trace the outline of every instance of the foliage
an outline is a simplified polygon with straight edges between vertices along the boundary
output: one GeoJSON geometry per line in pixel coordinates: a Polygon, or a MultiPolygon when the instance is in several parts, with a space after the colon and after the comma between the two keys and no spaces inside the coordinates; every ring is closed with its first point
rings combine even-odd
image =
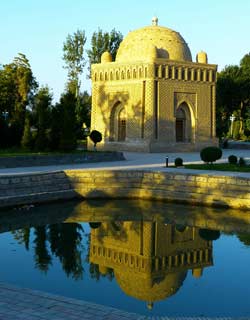
{"type": "Polygon", "coordinates": [[[230,155],[228,158],[228,162],[231,164],[237,164],[238,158],[237,160],[237,156],[233,155],[230,155]]]}
{"type": "Polygon", "coordinates": [[[212,165],[210,164],[189,164],[185,165],[185,168],[189,169],[204,170],[222,171],[241,172],[250,172],[250,166],[239,166],[238,164],[232,165],[234,164],[224,163],[220,163],[216,164],[216,163],[212,165]]]}
{"type": "Polygon", "coordinates": [[[246,162],[244,158],[242,157],[240,157],[239,160],[239,166],[240,166],[242,167],[246,165],[246,162]]]}
{"type": "Polygon", "coordinates": [[[203,229],[199,229],[199,234],[202,239],[209,241],[214,241],[220,238],[220,231],[216,230],[203,229]]]}
{"type": "Polygon", "coordinates": [[[222,156],[222,151],[221,149],[217,147],[211,146],[212,147],[207,147],[201,150],[200,155],[201,159],[205,162],[208,163],[212,163],[221,158],[222,156]]]}
{"type": "Polygon", "coordinates": [[[79,92],[81,83],[80,80],[80,76],[83,72],[85,64],[86,64],[84,56],[84,47],[86,40],[85,31],[81,30],[77,30],[73,35],[68,35],[63,45],[63,59],[65,63],[65,68],[68,69],[68,77],[69,83],[68,88],[70,92],[74,94],[78,102],[79,96],[79,92]]]}
{"type": "Polygon", "coordinates": [[[101,55],[106,51],[110,52],[113,61],[115,60],[117,51],[121,42],[123,38],[122,34],[114,29],[109,33],[107,32],[103,32],[99,27],[98,31],[93,33],[91,40],[91,49],[87,50],[87,52],[89,60],[89,71],[90,69],[92,64],[101,62],[101,55]]]}
{"type": "Polygon", "coordinates": [[[90,134],[89,136],[93,143],[94,143],[94,147],[96,147],[96,144],[102,141],[102,135],[99,131],[95,130],[93,130],[90,134]]]}
{"type": "Polygon", "coordinates": [[[32,105],[32,101],[34,93],[37,87],[37,83],[34,77],[28,60],[24,54],[20,53],[15,57],[12,63],[3,66],[3,67],[0,71],[0,116],[4,113],[6,114],[5,120],[8,127],[8,145],[19,145],[23,134],[25,120],[25,116],[27,107],[32,105]]]}
{"type": "Polygon", "coordinates": [[[34,98],[33,114],[34,120],[34,124],[37,129],[37,134],[35,144],[35,149],[39,151],[44,151],[48,149],[48,141],[47,132],[49,128],[50,122],[50,114],[52,98],[52,94],[47,86],[43,87],[41,87],[37,93],[34,98]]]}
{"type": "Polygon", "coordinates": [[[71,151],[75,149],[77,145],[77,139],[76,132],[77,128],[76,123],[76,116],[75,112],[76,104],[76,100],[74,96],[71,92],[69,92],[62,95],[60,102],[61,106],[59,108],[61,115],[60,120],[61,118],[60,131],[59,150],[67,152],[71,151]]]}
{"type": "Polygon", "coordinates": [[[179,158],[176,158],[174,162],[176,167],[183,166],[183,159],[178,157],[179,158]]]}
{"type": "Polygon", "coordinates": [[[217,126],[217,135],[221,137],[224,135],[233,136],[234,139],[238,139],[250,133],[249,127],[246,122],[249,117],[250,95],[250,54],[246,54],[242,59],[239,66],[235,65],[227,66],[218,74],[217,85],[217,104],[216,108],[217,126]],[[229,117],[233,114],[237,116],[232,128],[232,123],[229,117]]]}
{"type": "Polygon", "coordinates": [[[26,117],[25,122],[24,131],[23,136],[21,141],[21,145],[24,149],[28,149],[28,150],[32,149],[33,143],[32,135],[31,130],[30,122],[29,117],[26,117]]]}

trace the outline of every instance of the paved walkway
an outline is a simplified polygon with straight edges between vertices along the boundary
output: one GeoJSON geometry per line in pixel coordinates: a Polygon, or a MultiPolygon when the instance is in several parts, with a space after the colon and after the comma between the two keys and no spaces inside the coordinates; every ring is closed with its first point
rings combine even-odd
{"type": "Polygon", "coordinates": [[[91,303],[84,301],[68,298],[39,291],[24,288],[20,288],[0,282],[0,319],[5,320],[75,320],[79,319],[83,320],[87,319],[104,320],[117,320],[140,319],[145,319],[145,317],[132,313],[125,312],[117,309],[91,303]]]}
{"type": "MultiPolygon", "coordinates": [[[[140,169],[151,170],[172,170],[170,169],[166,169],[165,165],[166,163],[166,155],[169,159],[169,165],[173,165],[175,158],[180,157],[183,159],[184,163],[195,163],[193,162],[201,163],[200,156],[199,152],[187,153],[142,153],[124,152],[126,160],[125,161],[105,162],[94,163],[74,164],[67,165],[49,166],[13,168],[0,169],[0,175],[25,173],[46,172],[56,171],[61,170],[68,169],[103,170],[107,169],[114,170],[140,169]]],[[[229,155],[233,154],[239,157],[244,157],[245,159],[250,161],[250,150],[234,150],[227,149],[223,151],[223,158],[219,161],[226,161],[229,155]]],[[[223,175],[231,175],[233,174],[223,172],[223,175]]],[[[233,175],[241,175],[242,177],[242,173],[234,173],[233,175]]],[[[201,171],[201,173],[209,173],[206,171],[201,171]]],[[[250,174],[243,174],[244,175],[250,177],[250,174]]],[[[179,173],[182,169],[178,169],[179,173]]],[[[219,174],[221,175],[221,171],[219,174]]]]}
{"type": "Polygon", "coordinates": [[[43,292],[24,288],[20,288],[0,282],[0,320],[88,320],[92,319],[97,320],[136,320],[212,320],[249,320],[250,318],[246,317],[237,318],[225,317],[218,317],[214,318],[202,317],[197,318],[193,317],[185,317],[171,318],[167,316],[153,316],[149,317],[123,311],[117,309],[83,301],[64,297],[43,292]]]}

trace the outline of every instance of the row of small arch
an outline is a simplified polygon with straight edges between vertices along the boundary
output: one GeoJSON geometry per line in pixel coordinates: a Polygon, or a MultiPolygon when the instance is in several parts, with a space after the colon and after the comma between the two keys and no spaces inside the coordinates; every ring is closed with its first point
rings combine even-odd
{"type": "Polygon", "coordinates": [[[137,69],[136,68],[124,70],[112,70],[108,72],[108,71],[95,72],[93,78],[94,81],[108,81],[117,80],[145,78],[148,76],[148,68],[146,67],[141,67],[137,69]]]}
{"type": "MultiPolygon", "coordinates": [[[[157,66],[155,69],[155,77],[160,78],[179,80],[192,81],[197,81],[214,82],[216,78],[216,72],[213,70],[188,68],[186,67],[164,66],[157,66]]],[[[142,67],[137,69],[117,70],[95,72],[93,76],[93,81],[110,81],[115,80],[136,79],[147,78],[148,74],[148,69],[142,67]]]]}
{"type": "Polygon", "coordinates": [[[204,81],[211,82],[215,81],[216,74],[215,70],[199,69],[184,67],[169,66],[159,65],[161,66],[156,66],[155,71],[155,77],[160,78],[172,79],[176,80],[195,81],[204,81]]]}

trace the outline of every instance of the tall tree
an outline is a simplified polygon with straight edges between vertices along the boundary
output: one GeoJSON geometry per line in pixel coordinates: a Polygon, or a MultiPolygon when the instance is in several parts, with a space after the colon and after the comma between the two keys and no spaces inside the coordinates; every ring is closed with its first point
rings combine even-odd
{"type": "Polygon", "coordinates": [[[12,63],[3,66],[0,72],[0,111],[1,115],[4,111],[8,115],[7,119],[10,130],[10,135],[12,145],[20,144],[23,132],[25,118],[26,108],[31,105],[33,96],[35,91],[37,87],[37,83],[34,77],[28,60],[24,54],[19,53],[17,57],[15,57],[12,63]]]}
{"type": "Polygon", "coordinates": [[[235,118],[234,127],[230,131],[234,131],[233,136],[235,138],[240,137],[244,137],[245,132],[248,126],[247,120],[249,115],[250,103],[250,55],[246,54],[242,59],[239,66],[235,65],[227,66],[218,74],[217,85],[217,133],[219,136],[227,134],[229,132],[230,119],[229,121],[231,115],[234,114],[235,118]]]}
{"type": "Polygon", "coordinates": [[[123,40],[123,36],[120,31],[116,31],[114,28],[110,33],[108,32],[103,32],[99,27],[98,31],[94,32],[91,39],[91,49],[87,50],[87,52],[89,60],[89,72],[91,68],[91,64],[98,63],[100,63],[101,59],[101,55],[106,51],[109,51],[112,56],[112,59],[115,60],[117,51],[122,40],[123,40]]]}
{"type": "Polygon", "coordinates": [[[84,51],[84,47],[86,40],[85,31],[81,30],[77,30],[73,35],[68,35],[63,45],[63,59],[65,63],[65,68],[68,69],[68,81],[70,84],[70,90],[75,96],[78,102],[79,98],[80,84],[81,86],[80,76],[83,72],[85,64],[84,51]]]}
{"type": "Polygon", "coordinates": [[[61,118],[62,122],[61,123],[61,132],[59,146],[60,150],[68,152],[73,150],[76,148],[77,142],[77,133],[76,112],[75,113],[76,105],[76,100],[74,96],[71,92],[70,92],[63,94],[60,100],[61,108],[60,106],[61,113],[62,111],[61,118]]]}
{"type": "Polygon", "coordinates": [[[49,119],[51,107],[52,98],[52,94],[50,90],[47,86],[43,86],[45,87],[41,87],[37,93],[34,98],[33,112],[35,121],[35,125],[37,128],[37,135],[35,145],[36,149],[40,151],[43,151],[48,148],[48,144],[47,131],[49,127],[49,119]]]}

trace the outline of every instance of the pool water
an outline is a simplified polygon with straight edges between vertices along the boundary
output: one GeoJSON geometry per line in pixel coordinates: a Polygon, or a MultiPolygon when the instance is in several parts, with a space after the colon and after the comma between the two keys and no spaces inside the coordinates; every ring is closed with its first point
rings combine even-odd
{"type": "Polygon", "coordinates": [[[203,208],[143,201],[100,201],[86,202],[69,202],[36,207],[30,206],[0,213],[0,248],[2,255],[0,267],[0,281],[97,303],[150,316],[250,316],[250,215],[246,212],[219,209],[203,208]]]}

